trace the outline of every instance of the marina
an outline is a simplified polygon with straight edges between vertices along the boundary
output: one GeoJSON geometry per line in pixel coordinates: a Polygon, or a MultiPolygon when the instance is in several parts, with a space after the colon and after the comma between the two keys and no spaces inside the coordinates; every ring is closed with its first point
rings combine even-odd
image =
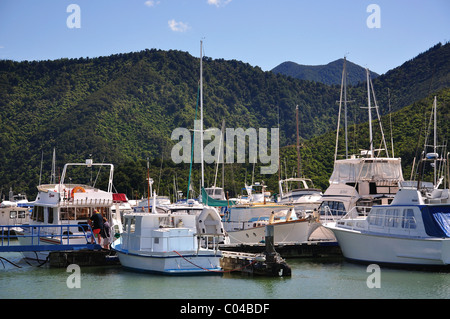
{"type": "MultiPolygon", "coordinates": [[[[63,116],[49,108],[56,126],[47,131],[39,127],[38,133],[50,138],[40,145],[41,164],[38,182],[36,149],[39,135],[20,163],[23,174],[11,173],[3,188],[10,188],[8,201],[4,195],[0,207],[0,300],[92,299],[97,300],[149,299],[163,310],[164,315],[263,314],[279,315],[281,308],[289,315],[301,316],[304,308],[322,310],[319,301],[330,299],[450,299],[450,174],[447,142],[437,128],[437,99],[435,95],[427,132],[414,132],[405,124],[394,130],[390,120],[391,142],[382,124],[391,113],[389,87],[398,83],[373,81],[378,75],[367,68],[361,69],[366,75],[350,90],[365,113],[347,109],[347,60],[344,56],[339,101],[335,100],[340,85],[299,80],[293,87],[281,75],[267,74],[258,81],[258,74],[230,67],[205,56],[201,40],[199,59],[175,52],[165,53],[150,50],[129,64],[121,55],[107,67],[117,79],[106,73],[104,82],[117,82],[112,91],[69,78],[68,92],[82,83],[88,104],[65,105],[75,98],[67,94],[67,101],[60,104],[63,116]],[[61,172],[56,173],[56,147],[53,147],[52,170],[49,183],[43,183],[44,152],[55,141],[61,152],[61,172]],[[58,124],[76,124],[75,119],[92,112],[97,117],[87,124],[93,128],[77,135],[58,124]],[[416,150],[404,140],[395,155],[393,132],[399,137],[419,134],[416,150]],[[382,91],[387,89],[389,111],[379,109],[373,83],[382,91]],[[31,202],[24,193],[14,194],[11,185],[16,177],[19,190],[36,196],[31,202]],[[203,109],[203,62],[205,67],[207,113],[203,109]],[[347,118],[352,118],[354,135],[350,141],[347,118]],[[204,128],[204,124],[213,126],[221,120],[223,129],[204,128]],[[244,131],[242,124],[256,126],[265,124],[271,129],[250,127],[244,131]],[[84,134],[93,138],[87,143],[79,143],[84,134]],[[318,303],[296,303],[296,299],[313,300],[318,303]],[[234,79],[219,82],[222,73],[231,71],[224,79],[234,79]],[[300,127],[299,116],[304,116],[305,127],[300,127]],[[126,77],[120,72],[132,66],[126,77]],[[333,124],[337,124],[334,148],[333,124]],[[406,170],[411,170],[409,181],[405,180],[406,170]],[[200,69],[198,83],[196,66],[198,61],[200,69]],[[113,111],[119,103],[124,110],[113,111]],[[132,98],[121,100],[130,91],[132,98]],[[223,176],[218,180],[220,163],[223,176]],[[341,113],[346,126],[341,128],[341,113]],[[336,119],[334,107],[340,107],[336,119]],[[167,81],[172,74],[179,77],[167,81]]],[[[414,107],[431,97],[431,85],[427,96],[415,96],[414,107]]],[[[443,105],[448,106],[448,96],[438,92],[443,105]]],[[[15,141],[12,133],[0,141],[15,141]]],[[[395,113],[405,106],[396,101],[395,113]]],[[[96,68],[103,63],[96,60],[89,67],[96,68]]],[[[12,83],[7,93],[13,95],[16,89],[12,83]]],[[[9,159],[6,167],[15,166],[9,159]]]]}

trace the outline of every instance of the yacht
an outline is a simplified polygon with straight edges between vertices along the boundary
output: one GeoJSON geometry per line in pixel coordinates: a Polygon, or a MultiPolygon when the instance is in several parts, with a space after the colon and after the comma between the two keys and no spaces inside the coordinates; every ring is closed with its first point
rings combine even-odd
{"type": "Polygon", "coordinates": [[[450,202],[448,189],[434,189],[431,184],[431,192],[427,191],[425,187],[414,187],[415,185],[407,185],[403,184],[390,205],[377,205],[373,207],[368,215],[364,217],[360,216],[354,211],[336,222],[326,223],[325,227],[333,232],[337,239],[345,258],[359,262],[395,265],[434,266],[450,265],[450,202]]]}
{"type": "Polygon", "coordinates": [[[361,212],[353,209],[344,218],[325,225],[325,227],[333,231],[346,258],[358,261],[400,265],[429,266],[446,266],[450,264],[450,195],[448,187],[443,182],[445,174],[449,179],[448,166],[448,158],[439,157],[437,152],[436,125],[436,97],[433,104],[434,121],[434,139],[433,152],[424,154],[428,146],[426,141],[418,169],[418,181],[404,181],[399,183],[399,189],[391,203],[373,206],[367,216],[361,216],[361,212]],[[433,183],[423,181],[424,172],[427,168],[427,162],[434,171],[433,183]],[[437,179],[439,174],[443,174],[441,178],[437,179]]]}

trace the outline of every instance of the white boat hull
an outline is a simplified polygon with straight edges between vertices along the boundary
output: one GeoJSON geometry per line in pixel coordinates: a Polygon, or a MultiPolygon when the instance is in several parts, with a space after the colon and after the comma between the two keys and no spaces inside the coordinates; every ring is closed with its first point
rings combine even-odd
{"type": "Polygon", "coordinates": [[[145,253],[141,252],[135,253],[121,250],[120,244],[112,248],[117,252],[121,265],[126,268],[136,271],[162,274],[167,275],[193,275],[220,274],[221,270],[220,263],[221,253],[208,250],[199,250],[198,255],[196,251],[182,252],[151,252],[145,253]]]}
{"type": "MultiPolygon", "coordinates": [[[[299,243],[308,241],[310,235],[320,224],[314,221],[302,220],[293,220],[295,221],[273,223],[274,229],[274,244],[287,243],[299,243]]],[[[229,231],[228,234],[230,239],[230,243],[240,243],[251,244],[264,242],[265,236],[265,226],[260,226],[241,230],[229,231]]]]}
{"type": "Polygon", "coordinates": [[[345,258],[356,261],[368,263],[433,266],[442,266],[450,264],[450,239],[436,238],[407,238],[368,234],[360,233],[362,232],[346,229],[340,229],[330,225],[327,227],[332,230],[337,239],[343,254],[345,258]]]}

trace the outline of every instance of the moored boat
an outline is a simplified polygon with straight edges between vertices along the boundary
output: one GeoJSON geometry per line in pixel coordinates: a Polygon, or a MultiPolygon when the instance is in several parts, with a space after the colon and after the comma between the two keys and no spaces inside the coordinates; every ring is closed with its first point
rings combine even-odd
{"type": "MultiPolygon", "coordinates": [[[[117,208],[113,213],[113,207],[116,206],[112,190],[114,166],[110,164],[103,164],[93,163],[90,159],[83,163],[67,163],[64,167],[60,183],[54,184],[43,184],[38,186],[38,192],[31,216],[30,225],[39,226],[39,241],[41,245],[82,244],[86,244],[86,235],[90,218],[96,210],[108,220],[111,228],[109,242],[115,240],[114,235],[122,230],[119,210],[117,208]],[[107,190],[102,190],[94,186],[86,184],[76,184],[71,181],[82,175],[80,169],[105,166],[110,168],[108,177],[107,190]],[[65,230],[59,226],[62,225],[81,225],[65,230]],[[70,168],[72,178],[67,177],[67,173],[70,168]]],[[[32,227],[28,227],[18,234],[18,238],[20,245],[28,246],[37,243],[32,227]]],[[[46,260],[49,251],[39,251],[37,252],[22,252],[25,258],[41,260],[46,260]]]]}
{"type": "Polygon", "coordinates": [[[351,214],[335,222],[329,223],[324,226],[333,232],[337,239],[345,258],[356,261],[371,263],[424,266],[442,266],[450,264],[450,212],[449,189],[437,190],[425,197],[420,190],[414,187],[401,187],[390,205],[378,205],[373,207],[368,215],[364,217],[351,214]]]}
{"type": "Polygon", "coordinates": [[[221,273],[220,261],[221,253],[218,249],[218,240],[225,235],[219,214],[215,208],[203,208],[201,215],[181,213],[134,213],[126,214],[124,223],[125,229],[120,239],[112,244],[112,249],[116,251],[123,267],[136,271],[147,272],[169,275],[204,275],[221,273]]]}

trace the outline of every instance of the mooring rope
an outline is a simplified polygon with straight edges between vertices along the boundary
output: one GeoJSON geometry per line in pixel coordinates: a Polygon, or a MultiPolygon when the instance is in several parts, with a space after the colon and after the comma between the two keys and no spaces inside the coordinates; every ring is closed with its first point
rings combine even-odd
{"type": "Polygon", "coordinates": [[[254,260],[249,264],[239,268],[225,271],[226,270],[213,270],[202,267],[198,265],[197,265],[184,257],[183,255],[178,252],[174,250],[173,252],[174,252],[177,254],[186,261],[198,268],[202,269],[206,271],[212,272],[223,273],[229,273],[234,271],[238,271],[250,266],[256,263],[257,261],[258,260],[254,260]]]}

